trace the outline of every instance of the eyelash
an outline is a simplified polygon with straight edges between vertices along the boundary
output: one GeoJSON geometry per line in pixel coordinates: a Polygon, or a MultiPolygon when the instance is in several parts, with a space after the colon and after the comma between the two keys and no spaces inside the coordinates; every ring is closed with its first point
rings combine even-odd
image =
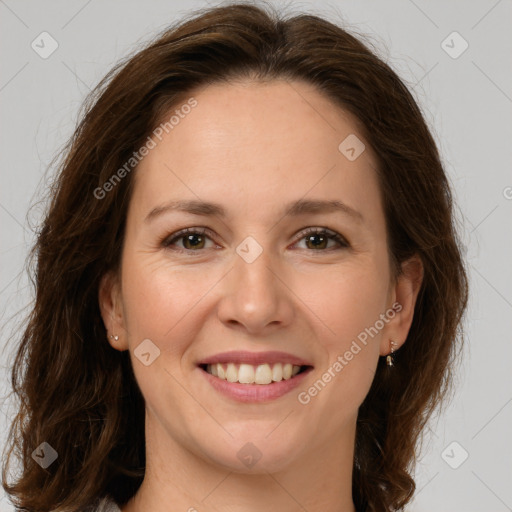
{"type": "MultiPolygon", "coordinates": [[[[206,235],[211,239],[213,233],[207,228],[186,228],[163,238],[160,243],[161,246],[167,249],[183,253],[188,253],[201,252],[201,249],[194,250],[178,248],[171,249],[170,246],[178,240],[182,239],[187,235],[191,234],[206,235]]],[[[338,249],[346,249],[350,248],[350,244],[348,242],[343,236],[336,232],[325,228],[310,227],[300,232],[295,239],[295,244],[311,234],[324,235],[330,240],[336,241],[339,245],[338,249]]],[[[330,249],[316,250],[309,249],[310,252],[315,252],[324,253],[334,250],[331,247],[330,249]]]]}

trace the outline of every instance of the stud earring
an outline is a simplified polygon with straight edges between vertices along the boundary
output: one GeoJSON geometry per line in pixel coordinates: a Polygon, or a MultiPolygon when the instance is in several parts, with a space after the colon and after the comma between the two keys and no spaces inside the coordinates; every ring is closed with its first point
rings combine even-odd
{"type": "Polygon", "coordinates": [[[387,355],[386,360],[387,365],[391,367],[392,366],[394,365],[393,358],[393,353],[397,344],[395,341],[391,341],[390,339],[391,349],[391,353],[387,355]]]}
{"type": "Polygon", "coordinates": [[[114,341],[118,341],[119,340],[119,336],[115,335],[114,337],[114,335],[110,335],[110,338],[116,340],[114,341]]]}

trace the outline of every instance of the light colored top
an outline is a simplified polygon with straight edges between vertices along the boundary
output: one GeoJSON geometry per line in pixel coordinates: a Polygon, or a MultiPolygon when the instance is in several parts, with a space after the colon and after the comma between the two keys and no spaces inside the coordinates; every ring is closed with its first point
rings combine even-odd
{"type": "Polygon", "coordinates": [[[121,512],[120,508],[117,505],[114,501],[108,498],[104,498],[101,502],[97,509],[97,512],[121,512]]]}

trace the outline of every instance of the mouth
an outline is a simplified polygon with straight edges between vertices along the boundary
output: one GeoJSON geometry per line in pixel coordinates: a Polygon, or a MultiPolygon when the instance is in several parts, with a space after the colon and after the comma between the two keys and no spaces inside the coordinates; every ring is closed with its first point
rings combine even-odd
{"type": "Polygon", "coordinates": [[[197,368],[214,390],[229,399],[241,403],[267,403],[285,396],[302,384],[314,368],[309,361],[288,353],[280,351],[255,352],[249,351],[231,351],[210,356],[197,362],[197,368]]]}
{"type": "Polygon", "coordinates": [[[229,362],[223,363],[198,364],[202,370],[216,378],[232,383],[236,383],[250,385],[267,385],[296,378],[296,376],[306,372],[313,368],[311,365],[297,365],[290,363],[270,363],[254,364],[229,362]]]}

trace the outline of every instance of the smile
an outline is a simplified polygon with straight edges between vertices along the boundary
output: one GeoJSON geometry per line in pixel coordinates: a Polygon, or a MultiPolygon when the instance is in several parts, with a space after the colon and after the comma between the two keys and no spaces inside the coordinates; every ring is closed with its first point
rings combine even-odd
{"type": "Polygon", "coordinates": [[[262,403],[275,400],[286,395],[299,386],[314,368],[309,360],[293,354],[281,351],[268,351],[260,352],[237,350],[220,353],[205,356],[200,360],[196,364],[202,378],[218,393],[230,399],[244,403],[262,403]]]}
{"type": "Polygon", "coordinates": [[[223,364],[217,363],[204,365],[203,368],[206,372],[220,379],[233,383],[248,384],[267,385],[272,383],[290,379],[306,369],[306,366],[293,365],[290,363],[265,363],[256,365],[231,363],[223,364]]]}

